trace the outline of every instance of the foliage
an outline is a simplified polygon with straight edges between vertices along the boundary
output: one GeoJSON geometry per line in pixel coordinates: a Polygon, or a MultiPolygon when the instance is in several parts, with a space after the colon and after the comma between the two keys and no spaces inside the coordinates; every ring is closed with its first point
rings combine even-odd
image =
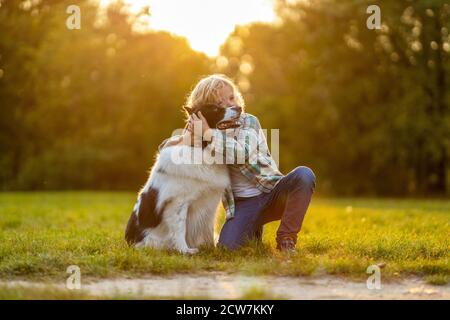
{"type": "Polygon", "coordinates": [[[277,25],[256,23],[237,27],[224,44],[216,61],[192,50],[186,40],[163,32],[135,32],[132,23],[140,18],[127,15],[119,3],[108,10],[105,19],[99,20],[97,9],[91,1],[78,1],[82,8],[82,30],[68,30],[65,25],[67,1],[16,1],[0,1],[0,188],[4,190],[67,189],[137,189],[144,182],[159,142],[184,125],[180,108],[186,95],[201,75],[218,71],[234,78],[244,93],[248,111],[258,116],[263,128],[280,128],[280,162],[282,171],[286,172],[298,165],[309,165],[318,177],[318,192],[354,195],[448,195],[450,118],[449,113],[450,5],[438,0],[398,1],[346,1],[326,0],[310,2],[277,0],[277,10],[280,21],[277,25]],[[381,7],[382,29],[370,31],[366,26],[368,4],[377,4],[381,7]]]}
{"type": "Polygon", "coordinates": [[[320,190],[348,194],[373,194],[394,195],[434,193],[441,194],[448,192],[447,182],[449,173],[448,160],[450,129],[449,102],[450,6],[442,1],[326,1],[310,2],[278,1],[278,11],[283,22],[278,26],[259,24],[238,27],[222,47],[221,71],[234,76],[245,88],[250,101],[249,111],[256,113],[266,128],[280,128],[281,143],[280,160],[283,168],[292,168],[300,163],[309,165],[318,172],[320,190]],[[365,10],[371,4],[378,4],[381,9],[381,30],[370,30],[365,26],[368,15],[365,10]]]}
{"type": "Polygon", "coordinates": [[[112,7],[107,14],[107,19],[100,27],[95,23],[96,9],[86,1],[82,7],[82,25],[80,30],[68,30],[65,25],[67,3],[43,1],[28,10],[20,9],[17,2],[7,2],[0,7],[0,29],[9,31],[0,33],[0,51],[2,58],[0,66],[4,71],[0,86],[1,107],[0,166],[2,188],[37,189],[103,188],[113,189],[135,188],[146,180],[146,170],[150,167],[158,144],[175,129],[184,126],[180,107],[184,101],[184,96],[201,75],[208,73],[208,60],[205,55],[192,51],[186,40],[161,32],[137,33],[132,31],[128,17],[117,8],[112,7]]]}

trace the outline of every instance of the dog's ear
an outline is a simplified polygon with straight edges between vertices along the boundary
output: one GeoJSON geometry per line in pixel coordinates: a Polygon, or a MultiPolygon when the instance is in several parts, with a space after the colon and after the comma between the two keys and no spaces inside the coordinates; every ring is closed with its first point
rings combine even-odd
{"type": "Polygon", "coordinates": [[[188,106],[183,106],[183,109],[190,115],[194,112],[193,108],[187,107],[188,106]]]}

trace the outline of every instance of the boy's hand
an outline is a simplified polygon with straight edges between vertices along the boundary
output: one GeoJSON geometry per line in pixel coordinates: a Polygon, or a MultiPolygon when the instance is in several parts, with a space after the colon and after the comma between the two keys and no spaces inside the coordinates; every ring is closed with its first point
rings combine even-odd
{"type": "Polygon", "coordinates": [[[202,134],[210,128],[207,121],[201,113],[199,110],[198,115],[198,117],[196,114],[192,114],[189,121],[188,128],[189,131],[193,132],[195,131],[194,128],[199,125],[201,124],[201,132],[202,134]]]}
{"type": "Polygon", "coordinates": [[[174,139],[169,139],[165,144],[161,146],[161,148],[165,148],[171,146],[179,144],[183,139],[183,135],[181,135],[174,139]]]}
{"type": "Polygon", "coordinates": [[[209,125],[208,125],[207,121],[201,113],[202,112],[198,112],[198,117],[196,114],[192,114],[189,120],[189,124],[188,125],[187,130],[193,133],[194,137],[195,137],[201,141],[203,140],[203,136],[206,131],[210,129],[209,125]],[[201,131],[197,129],[197,130],[194,129],[198,126],[201,126],[201,131]],[[197,135],[201,134],[201,136],[197,135]]]}

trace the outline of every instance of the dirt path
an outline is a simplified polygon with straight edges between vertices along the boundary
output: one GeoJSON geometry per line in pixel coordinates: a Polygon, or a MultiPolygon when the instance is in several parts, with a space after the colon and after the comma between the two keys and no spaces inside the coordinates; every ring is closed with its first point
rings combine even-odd
{"type": "MultiPolygon", "coordinates": [[[[168,276],[154,276],[136,279],[116,279],[93,281],[81,281],[82,290],[91,295],[108,297],[120,295],[135,298],[148,296],[164,298],[185,296],[194,297],[208,297],[214,299],[233,299],[238,298],[253,289],[262,290],[271,296],[276,296],[287,299],[450,299],[450,285],[442,286],[436,286],[426,285],[420,278],[410,278],[395,282],[383,283],[381,289],[369,290],[365,281],[357,282],[329,276],[312,278],[298,277],[282,277],[264,276],[260,277],[233,275],[218,273],[210,273],[205,275],[187,274],[168,276]]],[[[49,284],[21,281],[0,282],[9,286],[37,287],[48,286],[49,284]]],[[[65,289],[65,284],[52,284],[60,289],[65,289]]]]}

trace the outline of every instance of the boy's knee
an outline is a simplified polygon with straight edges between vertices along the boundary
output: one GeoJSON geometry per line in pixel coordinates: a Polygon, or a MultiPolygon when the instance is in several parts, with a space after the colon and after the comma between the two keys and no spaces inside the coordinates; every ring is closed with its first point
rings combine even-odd
{"type": "Polygon", "coordinates": [[[300,166],[294,169],[294,175],[297,181],[303,186],[305,186],[313,189],[315,188],[316,178],[314,172],[308,167],[304,166],[300,166]]]}
{"type": "Polygon", "coordinates": [[[228,234],[230,233],[223,234],[223,232],[219,238],[217,245],[219,247],[225,248],[229,250],[236,250],[247,244],[251,239],[253,239],[257,238],[257,233],[253,234],[253,236],[250,235],[246,233],[240,233],[228,234]]]}
{"type": "Polygon", "coordinates": [[[236,228],[230,228],[230,225],[226,224],[221,231],[217,245],[218,247],[225,248],[230,250],[234,250],[238,248],[239,244],[238,240],[239,236],[236,232],[236,228]]]}

